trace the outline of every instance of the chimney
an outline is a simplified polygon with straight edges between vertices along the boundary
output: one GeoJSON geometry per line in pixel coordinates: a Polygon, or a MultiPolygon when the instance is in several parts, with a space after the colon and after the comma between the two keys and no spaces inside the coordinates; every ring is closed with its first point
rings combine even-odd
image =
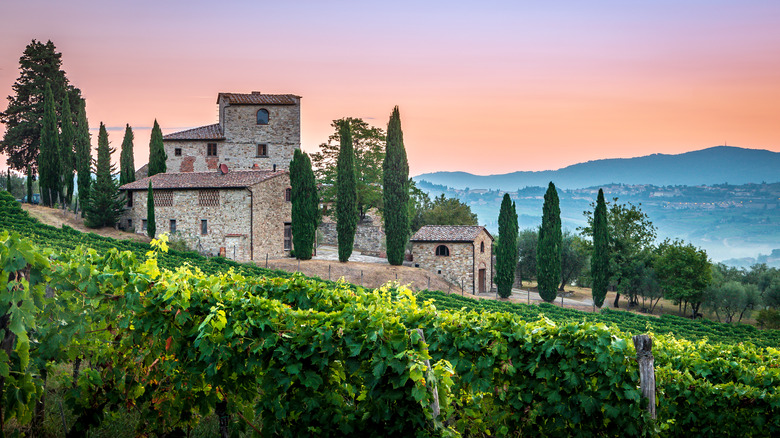
{"type": "Polygon", "coordinates": [[[252,91],[251,94],[255,95],[259,95],[263,93],[259,91],[252,91]]]}

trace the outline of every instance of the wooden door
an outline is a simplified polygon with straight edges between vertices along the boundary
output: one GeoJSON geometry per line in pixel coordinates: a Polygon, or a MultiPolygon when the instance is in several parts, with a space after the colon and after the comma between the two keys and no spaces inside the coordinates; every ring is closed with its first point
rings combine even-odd
{"type": "Polygon", "coordinates": [[[479,271],[478,281],[479,283],[479,293],[485,293],[486,291],[486,269],[482,267],[479,271]]]}

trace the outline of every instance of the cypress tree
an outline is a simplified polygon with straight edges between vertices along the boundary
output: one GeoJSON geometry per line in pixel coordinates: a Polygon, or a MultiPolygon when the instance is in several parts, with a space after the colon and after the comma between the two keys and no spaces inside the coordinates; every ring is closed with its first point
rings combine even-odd
{"type": "Polygon", "coordinates": [[[51,207],[56,203],[60,196],[61,190],[61,176],[59,154],[59,134],[57,126],[57,119],[54,98],[51,87],[47,81],[44,90],[44,110],[42,122],[40,142],[39,168],[40,178],[39,186],[43,205],[51,207]]]}
{"type": "Polygon", "coordinates": [[[348,123],[342,121],[340,129],[340,149],[337,161],[337,176],[336,180],[337,196],[337,233],[339,262],[346,262],[352,253],[358,213],[357,208],[356,176],[354,162],[354,155],[350,128],[348,123]]]}
{"type": "Polygon", "coordinates": [[[136,181],[135,180],[135,168],[133,150],[134,144],[133,146],[134,135],[131,127],[127,124],[121,148],[120,157],[120,179],[119,186],[136,181]]]}
{"type": "Polygon", "coordinates": [[[63,99],[61,129],[60,152],[60,159],[62,186],[64,202],[69,205],[72,203],[74,188],[74,154],[75,132],[72,113],[70,103],[70,98],[63,99]]]}
{"type": "Polygon", "coordinates": [[[384,217],[387,254],[388,262],[392,265],[399,265],[403,263],[406,244],[409,236],[409,216],[408,212],[409,196],[409,168],[403,140],[399,110],[397,106],[393,110],[388,124],[385,157],[383,164],[383,187],[384,217]]]}
{"type": "Polygon", "coordinates": [[[31,166],[27,166],[27,174],[26,183],[27,193],[26,198],[28,203],[31,204],[33,203],[33,189],[32,191],[33,181],[32,168],[31,166]]]}
{"type": "Polygon", "coordinates": [[[494,279],[497,287],[499,296],[503,298],[508,298],[511,294],[518,258],[518,249],[517,245],[518,227],[516,208],[515,204],[511,200],[509,194],[505,194],[503,198],[500,210],[498,222],[499,228],[499,240],[496,250],[496,271],[494,279]]]}
{"type": "Polygon", "coordinates": [[[154,205],[154,201],[152,183],[150,178],[149,182],[147,198],[147,233],[149,237],[154,238],[156,235],[156,226],[154,205]]]}
{"type": "Polygon", "coordinates": [[[602,307],[607,291],[610,276],[609,261],[610,257],[609,252],[609,234],[607,220],[607,210],[602,188],[598,193],[597,201],[593,219],[593,251],[591,261],[591,273],[593,282],[592,289],[592,296],[594,304],[598,307],[602,307]]]}
{"type": "Polygon", "coordinates": [[[166,164],[167,156],[165,152],[162,137],[162,133],[156,118],[151,132],[150,145],[150,153],[148,169],[148,176],[152,176],[159,173],[165,173],[167,170],[166,164]]]}
{"type": "Polygon", "coordinates": [[[85,214],[85,223],[88,227],[95,228],[106,226],[114,226],[118,219],[124,206],[124,198],[118,193],[118,186],[114,176],[115,166],[111,164],[111,156],[115,149],[109,147],[108,135],[104,124],[101,121],[98,139],[97,157],[95,173],[96,179],[90,190],[90,195],[88,201],[84,206],[85,214]]]}
{"type": "Polygon", "coordinates": [[[293,159],[290,164],[290,175],[292,191],[292,235],[295,254],[296,258],[309,261],[312,257],[318,219],[318,198],[316,185],[311,163],[308,155],[299,149],[295,149],[293,159]]]}
{"type": "Polygon", "coordinates": [[[537,251],[537,271],[538,291],[542,299],[551,303],[556,298],[558,286],[561,280],[561,265],[562,235],[559,202],[557,191],[554,185],[551,181],[544,198],[542,222],[539,232],[537,251]]]}
{"type": "Polygon", "coordinates": [[[91,173],[91,164],[92,160],[91,151],[91,143],[88,122],[85,109],[86,103],[84,99],[80,99],[79,104],[78,113],[76,123],[75,143],[74,146],[75,151],[74,160],[77,173],[78,202],[82,210],[82,218],[84,215],[84,208],[88,202],[92,180],[91,173]]]}

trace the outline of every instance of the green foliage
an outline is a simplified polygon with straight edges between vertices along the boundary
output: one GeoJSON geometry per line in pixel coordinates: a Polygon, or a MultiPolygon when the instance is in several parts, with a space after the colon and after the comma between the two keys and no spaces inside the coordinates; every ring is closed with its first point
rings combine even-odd
{"type": "Polygon", "coordinates": [[[712,277],[711,265],[704,250],[698,249],[691,244],[685,245],[679,240],[672,241],[666,240],[658,249],[659,255],[655,261],[654,267],[657,274],[660,285],[664,289],[666,298],[673,300],[677,303],[682,302],[691,304],[692,316],[695,316],[703,300],[704,292],[711,281],[712,277]]]}
{"type": "Polygon", "coordinates": [[[150,155],[148,167],[148,176],[152,176],[159,173],[165,173],[167,170],[167,157],[164,148],[161,129],[156,119],[155,120],[151,133],[149,150],[150,148],[150,155]]]}
{"type": "Polygon", "coordinates": [[[350,126],[348,122],[341,122],[340,135],[341,147],[338,155],[336,184],[337,194],[337,233],[339,262],[347,262],[352,252],[358,216],[357,204],[356,176],[350,126]]]}
{"type": "Polygon", "coordinates": [[[91,149],[91,142],[88,121],[86,115],[86,101],[80,98],[76,120],[75,155],[75,165],[77,173],[78,201],[83,213],[84,207],[88,204],[92,179],[90,168],[92,160],[91,149]]]}
{"type": "Polygon", "coordinates": [[[62,196],[66,205],[71,205],[74,191],[74,174],[75,166],[74,147],[76,136],[72,110],[70,104],[70,98],[65,98],[62,103],[62,112],[60,146],[59,155],[60,161],[62,196]]]}
{"type": "Polygon", "coordinates": [[[508,298],[511,294],[511,290],[514,283],[514,276],[518,258],[517,247],[518,224],[517,219],[517,215],[514,202],[511,201],[509,194],[504,194],[498,220],[500,238],[496,247],[495,281],[499,296],[503,298],[508,298]]]}
{"type": "Polygon", "coordinates": [[[538,235],[538,230],[534,229],[526,229],[519,232],[518,239],[518,255],[517,274],[520,280],[531,280],[536,279],[536,270],[538,235]]]}
{"type": "MultiPolygon", "coordinates": [[[[18,171],[35,175],[39,173],[39,154],[45,102],[44,93],[45,84],[49,84],[53,95],[53,102],[63,102],[67,99],[71,99],[70,105],[73,109],[81,98],[79,90],[69,85],[64,71],[61,70],[61,55],[51,41],[44,43],[33,40],[26,47],[19,61],[20,75],[12,86],[14,95],[8,97],[8,106],[4,112],[0,112],[0,122],[5,125],[5,133],[0,146],[0,151],[6,155],[8,165],[18,171]]],[[[61,108],[58,104],[55,110],[61,116],[61,108]]],[[[60,116],[55,119],[65,119],[60,116]]]]}
{"type": "Polygon", "coordinates": [[[154,195],[151,178],[148,185],[147,199],[147,228],[146,226],[147,235],[153,238],[156,237],[156,220],[154,200],[154,195]]]}
{"type": "Polygon", "coordinates": [[[562,233],[561,252],[561,279],[559,291],[563,291],[564,287],[580,276],[588,260],[588,245],[584,240],[568,231],[562,233]]]}
{"type": "Polygon", "coordinates": [[[132,130],[129,124],[126,124],[126,128],[120,151],[120,173],[119,186],[130,183],[135,181],[135,169],[133,145],[134,135],[132,130]]]}
{"type": "Polygon", "coordinates": [[[115,167],[111,162],[111,156],[115,149],[109,147],[108,135],[104,124],[101,121],[98,139],[97,158],[95,171],[96,179],[90,190],[90,194],[87,204],[83,206],[85,213],[85,224],[91,228],[97,228],[115,225],[125,204],[124,196],[119,194],[117,182],[114,177],[115,167]]]}
{"type": "Polygon", "coordinates": [[[378,210],[382,209],[382,194],[383,172],[382,163],[385,155],[384,150],[386,135],[382,129],[371,126],[362,119],[349,117],[333,121],[331,125],[334,129],[334,133],[329,136],[327,142],[319,145],[319,152],[311,154],[311,159],[314,169],[317,182],[322,188],[321,197],[324,202],[337,202],[337,164],[341,146],[341,131],[343,123],[348,125],[353,146],[354,162],[356,177],[356,207],[361,220],[365,219],[368,210],[374,208],[378,210]]]}
{"type": "Polygon", "coordinates": [[[431,202],[425,193],[417,194],[415,201],[414,214],[411,221],[411,229],[415,232],[425,225],[478,225],[478,219],[476,214],[472,212],[470,207],[456,198],[446,198],[443,194],[436,198],[431,202]]]}
{"type": "Polygon", "coordinates": [[[310,159],[306,153],[296,149],[290,165],[290,175],[292,195],[292,235],[295,257],[302,260],[307,260],[311,259],[316,236],[316,231],[319,218],[319,198],[310,159]]]}
{"type": "Polygon", "coordinates": [[[537,249],[537,270],[538,290],[541,298],[548,302],[552,301],[556,298],[558,286],[561,276],[561,267],[562,235],[558,195],[554,184],[550,182],[544,198],[542,222],[539,232],[539,237],[537,249]]]}
{"type": "Polygon", "coordinates": [[[409,237],[409,217],[408,213],[409,195],[409,168],[403,140],[399,110],[397,106],[393,110],[387,127],[387,141],[383,166],[383,185],[384,225],[386,236],[387,257],[389,264],[397,266],[403,263],[406,244],[409,237]]]}
{"type": "Polygon", "coordinates": [[[61,171],[59,154],[60,150],[59,141],[59,132],[57,126],[57,117],[55,111],[55,106],[54,97],[51,90],[50,84],[47,82],[44,89],[44,111],[40,136],[40,156],[38,161],[40,177],[40,187],[41,201],[43,205],[51,207],[60,200],[62,189],[61,171]]]}
{"type": "Polygon", "coordinates": [[[593,246],[591,260],[591,274],[593,283],[592,294],[594,304],[601,309],[609,286],[609,281],[611,276],[610,269],[610,256],[609,233],[607,217],[607,210],[602,188],[600,188],[598,194],[595,210],[593,216],[592,236],[593,242],[593,246]]]}

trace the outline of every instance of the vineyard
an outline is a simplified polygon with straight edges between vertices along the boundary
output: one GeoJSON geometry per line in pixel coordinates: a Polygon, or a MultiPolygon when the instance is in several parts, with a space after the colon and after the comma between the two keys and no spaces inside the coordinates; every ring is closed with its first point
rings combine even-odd
{"type": "Polygon", "coordinates": [[[434,291],[415,295],[402,287],[390,286],[375,291],[184,253],[167,252],[164,240],[150,245],[117,241],[42,225],[26,216],[16,202],[0,195],[0,265],[3,269],[0,305],[0,383],[3,430],[27,431],[29,435],[84,436],[121,417],[132,417],[124,436],[214,436],[218,431],[203,429],[209,423],[226,436],[364,436],[369,429],[375,436],[594,436],[777,436],[780,432],[780,355],[777,332],[694,322],[678,318],[649,319],[618,312],[587,314],[545,305],[536,307],[467,299],[434,291]],[[657,419],[651,419],[639,389],[639,374],[630,334],[649,333],[653,336],[657,386],[657,419]],[[57,410],[48,409],[42,402],[55,390],[63,401],[57,410]]]}

